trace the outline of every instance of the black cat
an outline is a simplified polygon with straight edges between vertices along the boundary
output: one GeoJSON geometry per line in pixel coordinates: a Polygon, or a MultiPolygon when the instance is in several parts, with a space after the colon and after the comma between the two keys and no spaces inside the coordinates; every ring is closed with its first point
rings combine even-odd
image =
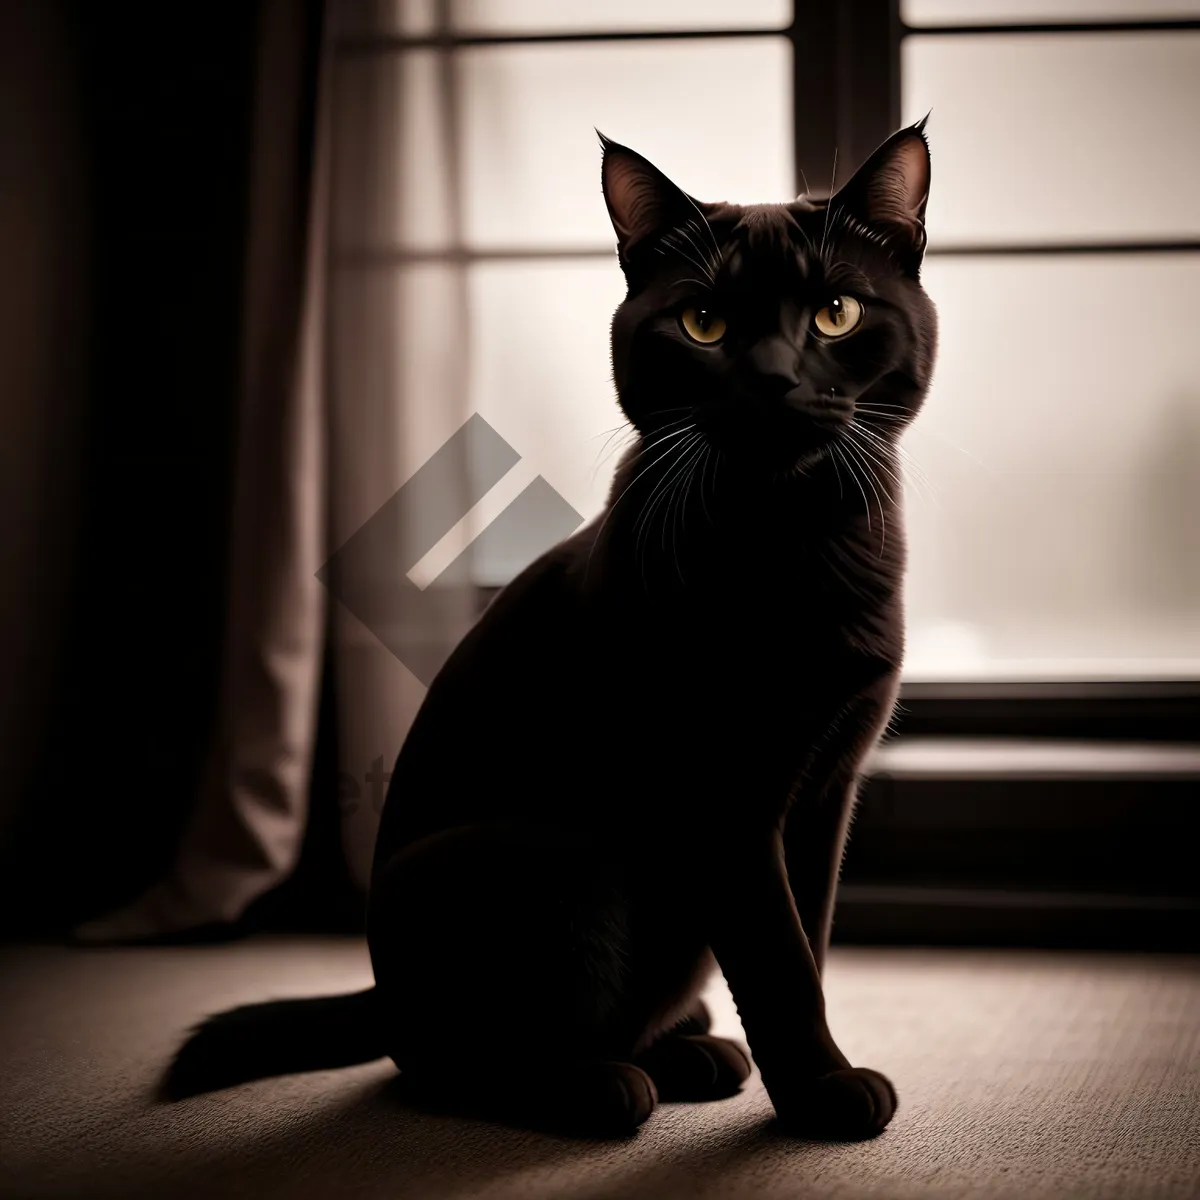
{"type": "Polygon", "coordinates": [[[376,987],[355,996],[256,1004],[210,1018],[183,1047],[166,1081],[175,1096],[264,1075],[392,1057],[413,1092],[460,1111],[608,1134],[632,1132],[661,1100],[703,1100],[736,1093],[751,1069],[744,1050],[710,1034],[698,993],[717,963],[725,975],[780,1123],[799,1134],[856,1139],[880,1133],[897,1107],[894,1089],[879,1072],[851,1066],[827,1030],[821,982],[840,863],[863,761],[891,718],[903,654],[903,548],[896,441],[921,404],[935,355],[936,312],[919,284],[930,168],[923,122],[894,134],[832,199],[744,207],[693,200],[638,154],[603,137],[603,188],[629,290],[612,323],[613,370],[620,402],[639,439],[620,464],[605,513],[530,566],[497,596],[434,681],[396,763],[378,837],[367,924],[376,987]]]}

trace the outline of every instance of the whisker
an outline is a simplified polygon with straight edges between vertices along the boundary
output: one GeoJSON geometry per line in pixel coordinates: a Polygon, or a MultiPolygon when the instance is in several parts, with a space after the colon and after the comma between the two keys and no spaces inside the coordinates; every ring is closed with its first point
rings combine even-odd
{"type": "MultiPolygon", "coordinates": [[[[858,445],[852,435],[852,431],[846,430],[847,435],[841,444],[848,461],[852,462],[855,466],[861,469],[860,486],[864,484],[870,489],[878,508],[879,496],[877,491],[872,484],[870,463],[859,452],[858,445]]],[[[864,495],[864,499],[868,506],[867,516],[870,517],[869,506],[870,497],[864,495]]],[[[868,529],[870,524],[868,519],[868,529]]]]}
{"type": "MultiPolygon", "coordinates": [[[[894,482],[900,483],[891,468],[891,462],[887,455],[891,448],[882,443],[884,453],[881,453],[879,445],[873,445],[864,439],[865,431],[860,424],[852,422],[847,430],[851,442],[869,463],[886,470],[894,482]]],[[[895,499],[872,468],[872,474],[880,485],[890,503],[894,503],[895,499]]]]}
{"type": "MultiPolygon", "coordinates": [[[[982,469],[993,475],[997,473],[993,467],[981,460],[965,448],[953,442],[938,430],[928,425],[917,422],[911,426],[921,435],[931,435],[948,447],[965,456],[982,469]]],[[[856,402],[855,407],[872,412],[884,409],[890,409],[909,414],[911,419],[911,411],[902,406],[878,401],[871,401],[864,403],[856,402]]],[[[880,411],[875,414],[882,419],[888,415],[880,411]]]]}
{"type": "Polygon", "coordinates": [[[876,419],[889,422],[895,424],[903,425],[908,423],[903,416],[878,411],[866,405],[856,404],[855,409],[856,414],[866,414],[876,419]]]}
{"type": "Polygon", "coordinates": [[[714,282],[707,267],[674,241],[672,235],[664,239],[663,244],[659,248],[659,252],[665,255],[668,250],[692,265],[702,274],[706,276],[707,281],[703,286],[710,287],[714,282]]]}
{"type": "Polygon", "coordinates": [[[877,449],[885,460],[890,461],[892,455],[898,451],[898,447],[890,440],[883,437],[860,421],[851,421],[851,427],[857,435],[865,439],[867,443],[877,449]]]}
{"type": "Polygon", "coordinates": [[[652,440],[640,448],[639,457],[647,451],[659,445],[668,438],[688,431],[695,426],[690,426],[681,421],[669,423],[656,431],[652,440]],[[670,432],[666,432],[672,425],[683,424],[683,429],[671,429],[670,432]]]}
{"type": "Polygon", "coordinates": [[[621,424],[610,429],[602,431],[588,438],[589,441],[597,439],[601,437],[610,436],[622,430],[634,428],[631,422],[626,421],[621,424]]]}
{"type": "Polygon", "coordinates": [[[936,497],[937,487],[917,459],[903,446],[897,446],[902,464],[906,471],[912,474],[914,481],[921,484],[930,492],[931,496],[936,497]]]}
{"type": "Polygon", "coordinates": [[[648,525],[649,520],[656,509],[680,464],[681,460],[688,450],[701,435],[691,431],[685,440],[674,445],[669,452],[676,459],[664,472],[662,477],[656,482],[645,502],[634,527],[634,532],[638,540],[636,544],[641,545],[641,537],[648,525]]]}
{"type": "MultiPolygon", "coordinates": [[[[668,489],[672,487],[681,467],[683,459],[694,440],[702,436],[695,432],[688,440],[671,448],[675,461],[668,467],[645,503],[634,528],[635,540],[635,552],[641,567],[642,580],[645,587],[644,540],[654,516],[663,501],[669,494],[668,489]]],[[[663,549],[665,554],[665,543],[663,549]]]]}
{"type": "Polygon", "coordinates": [[[708,278],[710,285],[715,283],[715,278],[709,268],[702,262],[698,260],[681,246],[676,243],[673,234],[663,241],[663,246],[669,246],[674,252],[697,268],[700,272],[708,278]]]}
{"type": "Polygon", "coordinates": [[[591,479],[593,483],[602,468],[615,456],[628,449],[632,444],[629,440],[617,439],[616,443],[609,449],[602,448],[601,456],[592,470],[591,479]]]}
{"type": "MultiPolygon", "coordinates": [[[[858,431],[872,443],[888,453],[895,453],[899,459],[898,468],[906,478],[910,478],[915,487],[921,492],[922,498],[936,500],[936,488],[924,470],[910,452],[900,442],[884,438],[876,431],[870,428],[866,422],[857,420],[852,423],[858,431]]],[[[896,420],[896,418],[881,416],[886,420],[896,420]]],[[[856,410],[862,410],[864,406],[856,405],[856,410]]]]}
{"type": "MultiPolygon", "coordinates": [[[[709,525],[716,527],[707,505],[705,490],[705,483],[709,464],[713,459],[712,445],[706,441],[704,458],[701,467],[700,487],[699,489],[702,508],[709,525]]],[[[715,481],[715,461],[714,463],[714,483],[715,481]]]]}
{"type": "Polygon", "coordinates": [[[723,260],[721,250],[716,241],[712,228],[705,215],[691,198],[687,197],[697,216],[690,222],[695,224],[697,229],[706,234],[713,248],[714,260],[718,270],[723,260]]]}
{"type": "Polygon", "coordinates": [[[660,547],[665,558],[666,550],[666,538],[668,525],[670,529],[671,555],[676,574],[682,582],[682,574],[679,563],[676,536],[676,520],[678,513],[678,498],[683,481],[687,474],[687,465],[683,462],[667,495],[660,532],[660,547]]]}
{"type": "MultiPolygon", "coordinates": [[[[830,461],[833,466],[838,483],[839,493],[839,500],[844,499],[844,495],[843,484],[837,458],[832,452],[830,455],[830,461]]],[[[836,444],[831,444],[830,451],[836,451],[837,448],[836,444]]]]}
{"type": "Polygon", "coordinates": [[[880,517],[881,531],[880,557],[882,557],[886,543],[886,520],[882,500],[876,486],[877,480],[869,462],[861,456],[861,451],[851,437],[844,444],[848,452],[854,455],[865,469],[865,481],[870,488],[875,498],[880,517]]]}
{"type": "Polygon", "coordinates": [[[858,450],[872,467],[872,473],[875,479],[891,507],[895,508],[897,504],[897,496],[902,495],[904,486],[902,478],[898,477],[873,451],[863,444],[858,444],[858,450]],[[895,495],[884,480],[877,472],[882,471],[884,476],[891,482],[895,489],[895,495]]]}
{"type": "Polygon", "coordinates": [[[826,205],[824,226],[820,253],[823,259],[825,252],[830,220],[830,211],[834,194],[836,179],[838,148],[835,146],[828,199],[826,205]]]}
{"type": "Polygon", "coordinates": [[[819,259],[820,255],[808,232],[798,225],[795,227],[803,239],[810,255],[815,259],[819,259]]]}
{"type": "Polygon", "coordinates": [[[662,416],[671,413],[682,413],[689,414],[694,412],[694,406],[689,405],[685,406],[678,406],[667,408],[657,409],[653,415],[658,416],[662,416]]]}
{"type": "MultiPolygon", "coordinates": [[[[601,523],[591,546],[585,566],[584,580],[587,580],[593,555],[606,526],[621,502],[639,480],[650,470],[669,456],[678,447],[678,442],[668,447],[634,476],[610,506],[601,523]]],[[[663,436],[649,446],[642,446],[639,451],[639,460],[651,448],[684,436],[690,431],[686,427],[663,436]]]]}
{"type": "MultiPolygon", "coordinates": [[[[685,236],[696,251],[697,255],[704,261],[707,268],[709,276],[715,281],[716,270],[719,269],[719,262],[714,264],[708,257],[707,251],[700,247],[688,231],[686,223],[679,231],[684,236],[685,236]]],[[[694,222],[689,222],[689,224],[694,224],[694,222]]]]}
{"type": "Polygon", "coordinates": [[[935,486],[919,463],[902,446],[892,445],[892,449],[897,453],[898,459],[895,465],[905,483],[910,483],[922,500],[938,503],[937,490],[935,486]]]}
{"type": "MultiPolygon", "coordinates": [[[[686,540],[686,526],[687,504],[696,473],[696,466],[706,453],[707,442],[702,438],[700,443],[695,448],[687,463],[676,509],[679,519],[681,538],[686,540]]],[[[679,564],[675,535],[675,521],[672,517],[672,550],[678,576],[681,583],[687,583],[679,564]]]]}
{"type": "MultiPolygon", "coordinates": [[[[891,446],[880,438],[874,441],[860,442],[859,449],[881,468],[898,488],[903,488],[903,480],[896,472],[896,467],[888,457],[891,450],[891,446]]],[[[857,423],[852,423],[849,429],[861,437],[871,438],[870,433],[857,423]]],[[[895,497],[889,495],[889,500],[895,504],[895,497]]]]}
{"type": "Polygon", "coordinates": [[[616,444],[612,451],[614,453],[622,447],[622,439],[637,432],[632,423],[626,422],[624,424],[598,434],[588,439],[590,442],[604,436],[605,440],[598,452],[598,462],[593,466],[592,477],[593,482],[606,457],[606,452],[615,440],[616,444]]]}
{"type": "Polygon", "coordinates": [[[866,493],[845,447],[838,443],[833,443],[833,449],[837,451],[851,478],[858,488],[863,499],[867,522],[868,532],[872,532],[870,509],[866,493]]]}

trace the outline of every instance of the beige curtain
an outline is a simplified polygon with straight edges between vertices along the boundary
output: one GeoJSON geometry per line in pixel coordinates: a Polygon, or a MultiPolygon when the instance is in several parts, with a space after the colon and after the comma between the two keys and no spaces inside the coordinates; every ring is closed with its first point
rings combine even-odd
{"type": "MultiPolygon", "coordinates": [[[[475,617],[468,530],[451,530],[454,571],[442,570],[418,592],[408,572],[471,506],[482,464],[471,461],[472,441],[458,434],[468,417],[466,348],[470,335],[465,269],[457,261],[406,261],[413,240],[452,251],[461,241],[455,129],[457,119],[450,55],[428,52],[419,55],[340,55],[333,74],[332,109],[335,115],[331,330],[330,547],[336,557],[330,585],[347,603],[335,602],[333,618],[343,839],[352,876],[365,888],[388,774],[433,674],[475,617]],[[437,200],[434,229],[412,215],[428,208],[437,200]]],[[[389,6],[359,1],[335,5],[339,30],[349,35],[386,28],[389,6]]]]}

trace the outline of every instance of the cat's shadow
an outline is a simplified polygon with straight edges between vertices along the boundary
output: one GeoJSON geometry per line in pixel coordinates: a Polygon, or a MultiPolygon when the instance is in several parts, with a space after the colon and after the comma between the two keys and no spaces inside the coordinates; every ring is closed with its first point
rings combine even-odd
{"type": "MultiPolygon", "coordinates": [[[[422,1200],[463,1200],[474,1195],[585,1196],[686,1194],[704,1180],[770,1149],[778,1137],[769,1114],[759,1107],[734,1104],[715,1129],[709,1116],[704,1137],[688,1136],[687,1112],[700,1106],[662,1105],[638,1135],[623,1139],[598,1139],[547,1130],[534,1132],[480,1116],[471,1117],[443,1112],[413,1096],[400,1075],[362,1083],[337,1104],[317,1106],[303,1115],[256,1122],[252,1103],[239,1136],[198,1136],[209,1123],[202,1109],[190,1118],[186,1107],[204,1100],[178,1102],[169,1138],[180,1148],[125,1169],[121,1181],[100,1171],[72,1194],[86,1200],[119,1194],[129,1200],[169,1195],[184,1200],[203,1197],[332,1196],[336,1195],[418,1197],[422,1200]]],[[[793,1155],[815,1152],[813,1143],[791,1142],[793,1155]]]]}

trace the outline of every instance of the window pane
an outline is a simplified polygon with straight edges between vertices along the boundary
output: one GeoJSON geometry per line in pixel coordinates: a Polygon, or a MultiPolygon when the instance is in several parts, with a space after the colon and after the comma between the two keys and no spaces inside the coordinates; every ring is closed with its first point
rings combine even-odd
{"type": "Polygon", "coordinates": [[[903,21],[910,25],[935,24],[960,25],[996,23],[1052,23],[1064,21],[1140,20],[1200,16],[1200,2],[1194,0],[1058,0],[902,0],[901,13],[903,21]]]}
{"type": "Polygon", "coordinates": [[[481,263],[471,267],[471,406],[525,457],[532,474],[540,473],[581,514],[589,518],[601,510],[618,456],[616,439],[605,445],[607,434],[625,421],[616,402],[610,355],[609,329],[612,316],[625,294],[624,281],[614,255],[611,261],[582,260],[534,263],[481,263]]]}
{"type": "Polygon", "coordinates": [[[352,437],[340,438],[335,431],[333,453],[341,473],[337,495],[345,523],[330,531],[330,543],[338,547],[451,437],[468,416],[462,361],[467,341],[463,320],[464,302],[461,271],[442,265],[424,264],[400,269],[341,269],[334,274],[331,295],[331,387],[335,425],[354,431],[352,437]],[[354,460],[339,458],[343,442],[354,449],[354,460]]]}
{"type": "Polygon", "coordinates": [[[911,676],[1196,674],[1200,669],[1200,346],[1192,329],[1193,299],[1200,287],[1200,256],[1143,256],[1025,259],[932,259],[926,266],[926,287],[940,310],[939,360],[927,407],[906,437],[906,447],[931,480],[933,493],[909,487],[908,512],[911,552],[908,592],[911,676]]]}
{"type": "Polygon", "coordinates": [[[336,123],[333,215],[334,235],[338,249],[381,248],[434,249],[448,246],[452,235],[445,134],[439,97],[439,56],[433,52],[421,51],[341,60],[334,74],[336,123]]]}
{"type": "Polygon", "coordinates": [[[741,0],[736,6],[725,0],[572,0],[571,4],[556,0],[454,0],[453,18],[456,31],[496,33],[630,30],[657,30],[753,28],[780,29],[791,21],[791,0],[741,0]]]}
{"type": "Polygon", "coordinates": [[[1200,34],[1081,36],[1027,35],[908,37],[903,44],[903,110],[906,123],[932,110],[928,129],[935,165],[928,220],[931,244],[1190,237],[1200,234],[1200,156],[1194,115],[1200,108],[1200,34]]]}
{"type": "Polygon", "coordinates": [[[600,154],[593,127],[645,154],[688,191],[704,199],[765,202],[791,199],[794,189],[790,104],[790,46],[784,38],[765,38],[663,43],[555,46],[545,45],[477,48],[461,51],[467,243],[476,247],[531,246],[610,246],[614,240],[599,187],[600,154]]]}

